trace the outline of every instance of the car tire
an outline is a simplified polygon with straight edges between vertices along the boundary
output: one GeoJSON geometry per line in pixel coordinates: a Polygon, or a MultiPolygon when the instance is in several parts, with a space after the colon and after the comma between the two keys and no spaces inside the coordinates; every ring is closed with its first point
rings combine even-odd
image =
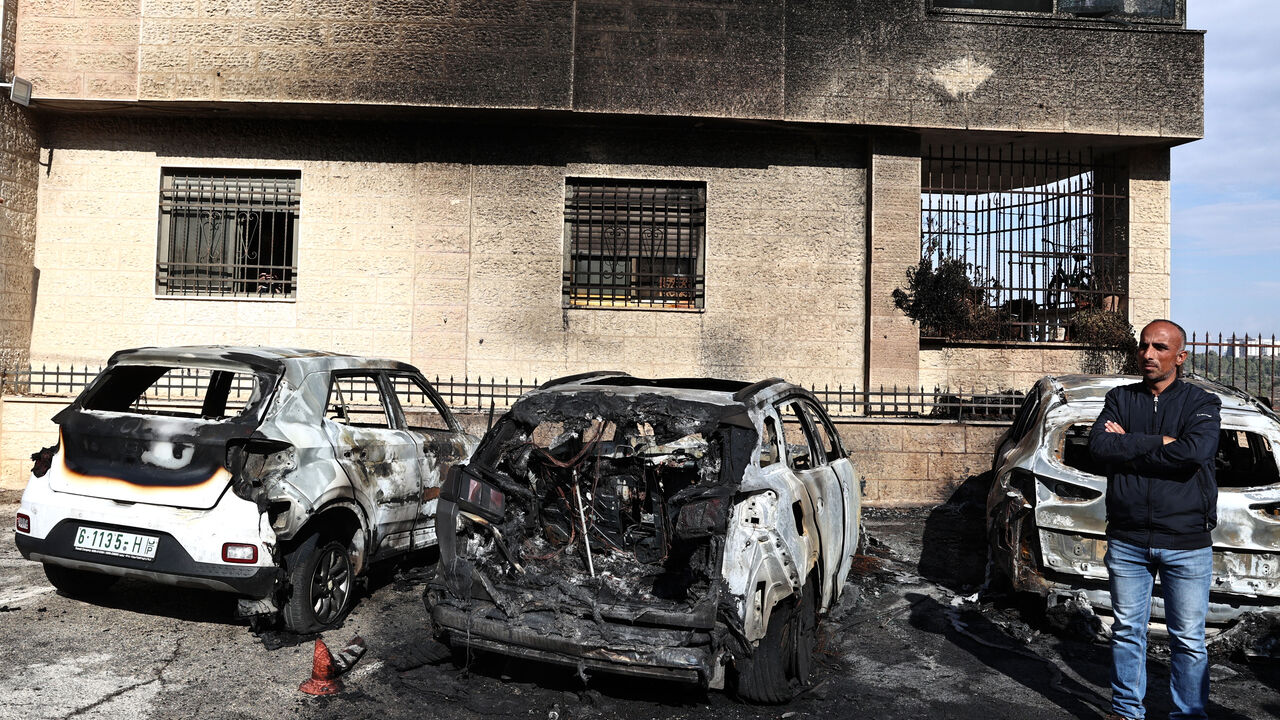
{"type": "Polygon", "coordinates": [[[79,597],[96,596],[104,593],[112,587],[118,580],[117,576],[103,574],[73,569],[46,563],[43,566],[45,574],[50,583],[59,591],[68,596],[79,597]]]}
{"type": "Polygon", "coordinates": [[[816,584],[811,581],[805,585],[802,597],[785,599],[772,611],[765,635],[751,656],[736,660],[738,696],[750,702],[765,704],[778,704],[787,702],[794,698],[799,689],[809,684],[813,665],[812,658],[817,642],[817,613],[816,584]]]}
{"type": "Polygon", "coordinates": [[[285,564],[288,575],[288,596],[283,605],[282,616],[285,628],[295,633],[310,633],[334,627],[343,619],[350,608],[355,588],[354,575],[347,546],[339,541],[325,538],[318,534],[313,534],[286,556],[285,564]]]}

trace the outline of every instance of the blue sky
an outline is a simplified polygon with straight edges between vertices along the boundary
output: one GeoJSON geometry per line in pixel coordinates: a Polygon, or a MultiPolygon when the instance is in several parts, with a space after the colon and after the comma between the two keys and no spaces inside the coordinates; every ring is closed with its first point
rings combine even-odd
{"type": "Polygon", "coordinates": [[[1237,0],[1190,0],[1187,4],[1187,27],[1205,30],[1205,138],[1172,150],[1172,317],[1190,332],[1280,333],[1280,76],[1280,3],[1237,0]]]}

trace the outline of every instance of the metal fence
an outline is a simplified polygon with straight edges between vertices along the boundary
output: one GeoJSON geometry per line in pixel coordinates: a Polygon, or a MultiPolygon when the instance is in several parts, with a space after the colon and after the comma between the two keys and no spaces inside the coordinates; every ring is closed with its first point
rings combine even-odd
{"type": "Polygon", "coordinates": [[[953,299],[970,307],[969,315],[936,327],[939,318],[921,318],[924,336],[954,339],[1054,342],[1072,341],[1073,316],[1086,309],[1121,310],[1125,304],[1128,261],[1127,234],[1127,183],[1123,159],[1089,150],[1013,148],[989,146],[930,145],[922,158],[921,221],[921,268],[932,268],[938,275],[928,292],[939,292],[958,267],[970,280],[966,297],[953,299]]]}
{"type": "Polygon", "coordinates": [[[1192,371],[1262,398],[1274,408],[1278,399],[1275,392],[1280,361],[1277,357],[1280,347],[1274,334],[1266,338],[1260,333],[1256,335],[1193,333],[1188,341],[1189,356],[1184,367],[1192,371]]]}
{"type": "MultiPolygon", "coordinates": [[[[1021,392],[1009,390],[995,391],[984,389],[938,389],[887,387],[869,389],[838,385],[807,386],[835,418],[869,417],[943,419],[963,421],[1010,421],[1024,397],[1021,392]]],[[[454,411],[483,412],[508,408],[521,396],[542,384],[538,379],[437,377],[432,382],[442,398],[454,411]]],[[[71,397],[79,393],[102,370],[99,366],[79,365],[42,365],[0,371],[0,385],[5,393],[32,396],[71,397]]],[[[182,400],[192,394],[191,380],[178,373],[167,373],[148,394],[151,398],[182,400]]]]}

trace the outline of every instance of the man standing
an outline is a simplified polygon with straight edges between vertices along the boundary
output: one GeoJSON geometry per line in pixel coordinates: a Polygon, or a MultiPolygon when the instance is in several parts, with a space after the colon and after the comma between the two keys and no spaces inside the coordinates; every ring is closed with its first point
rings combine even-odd
{"type": "Polygon", "coordinates": [[[1155,578],[1159,578],[1171,648],[1171,691],[1174,708],[1170,719],[1206,718],[1209,679],[1204,627],[1210,591],[1212,563],[1211,531],[1216,525],[1217,491],[1214,466],[1220,423],[1219,397],[1177,379],[1187,355],[1185,330],[1170,320],[1155,320],[1142,329],[1139,346],[1142,382],[1114,388],[1106,396],[1104,408],[1091,430],[1090,449],[1095,458],[1107,464],[1107,565],[1115,621],[1113,627],[1112,718],[1142,719],[1145,713],[1147,631],[1155,578]]]}

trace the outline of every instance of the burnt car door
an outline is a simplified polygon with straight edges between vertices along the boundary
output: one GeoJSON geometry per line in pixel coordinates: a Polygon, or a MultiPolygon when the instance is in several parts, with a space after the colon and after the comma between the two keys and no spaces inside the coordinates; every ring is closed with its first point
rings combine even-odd
{"type": "Polygon", "coordinates": [[[335,457],[350,481],[357,500],[369,514],[373,533],[372,546],[376,555],[399,549],[407,549],[421,500],[422,477],[420,444],[411,433],[395,426],[393,407],[383,387],[381,373],[373,371],[335,371],[332,375],[322,424],[335,452],[335,457]]]}
{"type": "Polygon", "coordinates": [[[387,378],[399,412],[399,425],[410,433],[418,446],[417,455],[421,460],[420,470],[422,479],[419,507],[415,520],[412,543],[415,548],[429,546],[436,542],[435,520],[441,485],[450,468],[468,458],[476,440],[465,434],[434,388],[422,376],[412,373],[388,373],[387,378]]]}
{"type": "MultiPolygon", "coordinates": [[[[790,398],[777,403],[776,410],[783,423],[787,465],[801,482],[808,500],[802,523],[796,523],[802,534],[816,534],[815,542],[809,543],[812,549],[820,552],[827,573],[839,575],[838,570],[843,564],[843,556],[848,553],[845,544],[847,518],[845,501],[848,479],[843,482],[833,467],[830,459],[838,446],[827,446],[826,439],[819,437],[811,419],[816,408],[808,407],[808,401],[803,398],[790,398]]],[[[821,585],[829,590],[834,590],[830,577],[823,577],[821,585]]]]}

